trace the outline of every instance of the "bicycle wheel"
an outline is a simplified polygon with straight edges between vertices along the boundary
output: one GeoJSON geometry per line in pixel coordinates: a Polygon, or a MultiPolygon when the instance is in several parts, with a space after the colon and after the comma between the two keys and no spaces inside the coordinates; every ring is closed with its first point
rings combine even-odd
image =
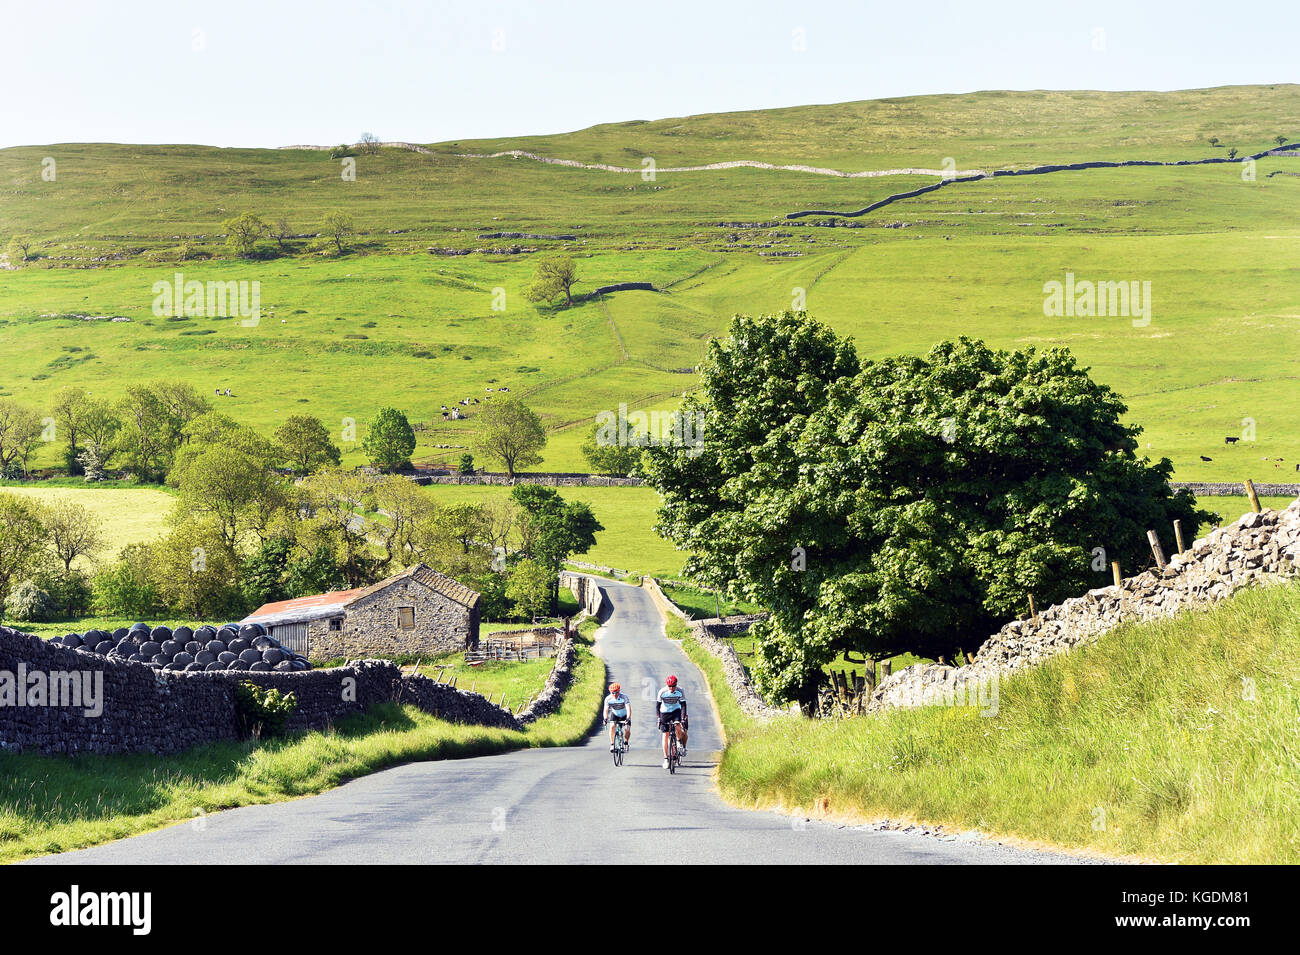
{"type": "Polygon", "coordinates": [[[616,729],[615,738],[615,746],[613,756],[614,766],[621,766],[623,762],[624,746],[623,732],[621,727],[616,729]]]}
{"type": "Polygon", "coordinates": [[[669,774],[675,774],[678,762],[678,748],[675,733],[670,735],[669,750],[669,774]]]}

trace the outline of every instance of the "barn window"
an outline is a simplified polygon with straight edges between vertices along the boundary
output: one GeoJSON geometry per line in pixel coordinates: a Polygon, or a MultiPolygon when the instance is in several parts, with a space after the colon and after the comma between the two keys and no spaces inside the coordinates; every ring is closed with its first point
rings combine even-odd
{"type": "Polygon", "coordinates": [[[329,620],[329,630],[333,632],[338,632],[342,630],[343,619],[340,617],[336,617],[329,620]]]}
{"type": "Polygon", "coordinates": [[[401,607],[397,609],[397,626],[401,629],[409,630],[415,628],[415,612],[413,607],[401,607]]]}

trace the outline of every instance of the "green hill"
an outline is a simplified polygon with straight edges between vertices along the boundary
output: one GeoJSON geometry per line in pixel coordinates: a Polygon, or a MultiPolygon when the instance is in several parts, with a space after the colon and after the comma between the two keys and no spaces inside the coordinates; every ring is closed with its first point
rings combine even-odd
{"type": "MultiPolygon", "coordinates": [[[[343,181],[340,161],[323,151],[77,144],[0,149],[0,249],[15,232],[31,235],[37,259],[0,274],[0,392],[38,405],[70,383],[112,396],[136,378],[181,377],[235,393],[216,407],[267,431],[292,412],[311,411],[334,427],[393,403],[424,423],[417,460],[455,459],[471,440],[475,420],[442,423],[439,407],[502,386],[523,394],[555,432],[544,467],[583,470],[578,431],[600,410],[671,403],[695,381],[690,369],[733,312],[787,309],[802,294],[811,313],[855,337],[864,356],[923,350],[942,337],[968,333],[1002,346],[1067,344],[1127,398],[1154,456],[1169,455],[1183,480],[1279,479],[1300,457],[1300,432],[1292,413],[1299,325],[1300,159],[1268,156],[1246,182],[1238,165],[1090,170],[956,185],[833,228],[778,217],[805,208],[850,208],[936,180],[932,174],[849,179],[753,167],[666,173],[668,167],[740,160],[802,164],[848,171],[943,167],[985,169],[1098,159],[1177,160],[1266,150],[1278,136],[1300,139],[1300,85],[1158,93],[1002,92],[920,97],[607,125],[564,135],[432,145],[427,153],[395,148],[356,157],[356,181],[343,181]],[[153,284],[179,272],[198,281],[260,281],[262,318],[255,328],[226,317],[171,320],[152,314],[153,284]],[[1151,282],[1152,322],[1136,328],[1128,317],[1062,318],[1043,315],[1044,284],[1070,274],[1086,280],[1151,282]],[[246,210],[312,235],[336,208],[349,212],[358,228],[351,253],[333,259],[307,252],[309,239],[263,240],[258,261],[233,259],[220,235],[223,220],[246,210]],[[615,281],[652,281],[659,292],[625,292],[557,311],[523,299],[535,251],[564,249],[579,257],[580,292],[615,281]],[[526,158],[467,158],[511,149],[638,169],[649,155],[661,170],[654,177],[546,164],[526,158]],[[1257,442],[1224,448],[1247,417],[1256,422],[1257,442]],[[481,238],[495,232],[574,234],[573,240],[481,238]],[[54,182],[41,178],[43,158],[57,162],[54,182]],[[131,322],[85,321],[79,315],[120,316],[131,322]],[[506,292],[505,312],[491,307],[498,287],[506,292]],[[483,252],[431,256],[431,248],[483,252]]],[[[58,454],[49,446],[34,463],[52,465],[58,454]]]]}

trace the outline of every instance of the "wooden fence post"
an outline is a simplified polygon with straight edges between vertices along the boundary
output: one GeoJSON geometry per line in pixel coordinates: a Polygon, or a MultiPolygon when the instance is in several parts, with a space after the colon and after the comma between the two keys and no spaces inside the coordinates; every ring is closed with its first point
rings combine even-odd
{"type": "Polygon", "coordinates": [[[1113,576],[1114,584],[1117,588],[1122,587],[1122,580],[1123,580],[1118,562],[1112,561],[1111,566],[1113,576]]]}
{"type": "Polygon", "coordinates": [[[1173,525],[1177,549],[1177,553],[1181,554],[1185,551],[1185,547],[1182,533],[1181,520],[1175,519],[1173,525]]]}
{"type": "Polygon", "coordinates": [[[1247,495],[1251,503],[1252,509],[1255,513],[1260,513],[1262,510],[1252,479],[1246,479],[1244,483],[1247,495]]]}
{"type": "Polygon", "coordinates": [[[892,660],[885,660],[880,663],[882,681],[892,675],[892,660]]]}
{"type": "Polygon", "coordinates": [[[1028,597],[1030,616],[1032,622],[1036,627],[1038,624],[1038,620],[1033,597],[1031,593],[1028,597]]]}
{"type": "Polygon", "coordinates": [[[1162,571],[1167,567],[1165,557],[1161,547],[1157,533],[1153,530],[1148,530],[1147,534],[1152,553],[1156,561],[1158,569],[1162,571]]]}

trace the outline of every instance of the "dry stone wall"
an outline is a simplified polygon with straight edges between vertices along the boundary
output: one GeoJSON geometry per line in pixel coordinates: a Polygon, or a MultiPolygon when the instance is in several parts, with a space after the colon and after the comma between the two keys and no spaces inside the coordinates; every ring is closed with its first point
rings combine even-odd
{"type": "Polygon", "coordinates": [[[69,649],[36,636],[0,626],[0,749],[55,754],[138,752],[169,754],[200,744],[239,738],[235,699],[236,686],[245,681],[295,694],[299,703],[288,724],[289,731],[325,729],[339,719],[382,702],[406,702],[449,721],[517,729],[521,724],[506,710],[477,696],[419,676],[404,677],[399,667],[389,661],[354,661],[343,667],[289,672],[219,671],[159,671],[137,662],[113,660],[87,649],[69,649]]]}
{"type": "Polygon", "coordinates": [[[972,698],[968,684],[1036,664],[1097,637],[1123,623],[1171,617],[1180,612],[1217,602],[1248,586],[1277,582],[1296,577],[1300,566],[1300,503],[1299,499],[1283,511],[1252,512],[1196,541],[1184,554],[1174,556],[1163,571],[1151,570],[1123,581],[1121,585],[1095,589],[1042,611],[1035,620],[1012,620],[982,646],[971,665],[958,668],[934,664],[919,664],[903,669],[880,684],[867,707],[870,711],[972,698]]]}
{"type": "Polygon", "coordinates": [[[575,597],[582,613],[599,618],[605,605],[605,594],[596,580],[586,575],[562,572],[560,576],[561,584],[569,589],[575,597]]]}
{"type": "Polygon", "coordinates": [[[765,719],[784,713],[781,709],[767,705],[754,688],[746,669],[732,646],[721,639],[746,631],[758,620],[763,619],[763,615],[749,615],[740,617],[706,619],[694,623],[693,637],[705,650],[718,658],[722,666],[725,679],[742,711],[752,718],[765,719]]]}
{"type": "Polygon", "coordinates": [[[553,713],[558,710],[563,700],[564,694],[572,682],[577,658],[575,643],[572,638],[564,638],[558,646],[554,665],[541,692],[518,717],[519,723],[526,725],[553,713]]]}

